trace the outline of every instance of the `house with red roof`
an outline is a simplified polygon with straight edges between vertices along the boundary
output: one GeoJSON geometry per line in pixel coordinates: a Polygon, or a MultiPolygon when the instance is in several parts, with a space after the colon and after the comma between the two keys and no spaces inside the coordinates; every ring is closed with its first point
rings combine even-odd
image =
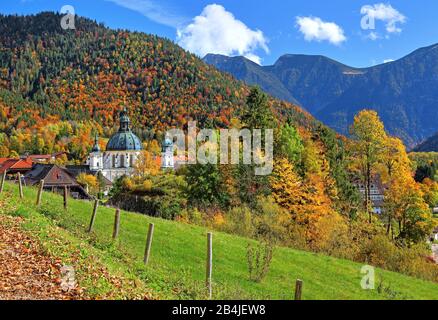
{"type": "Polygon", "coordinates": [[[32,160],[33,162],[42,163],[50,163],[55,161],[58,159],[59,159],[64,156],[68,156],[66,152],[57,152],[57,153],[41,155],[26,155],[21,158],[24,159],[28,158],[32,160]]]}
{"type": "Polygon", "coordinates": [[[21,173],[23,175],[32,169],[33,164],[32,160],[28,158],[24,159],[9,159],[4,158],[0,159],[0,174],[3,174],[5,171],[10,175],[21,173]]]}

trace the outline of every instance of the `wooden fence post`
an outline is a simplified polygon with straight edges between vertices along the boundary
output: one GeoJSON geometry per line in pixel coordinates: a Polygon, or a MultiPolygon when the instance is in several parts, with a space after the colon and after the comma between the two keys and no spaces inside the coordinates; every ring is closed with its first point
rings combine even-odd
{"type": "Polygon", "coordinates": [[[44,180],[41,180],[39,185],[39,189],[38,189],[36,205],[39,206],[40,206],[41,202],[42,194],[44,186],[44,180]]]}
{"type": "Polygon", "coordinates": [[[121,209],[117,208],[115,213],[115,217],[113,233],[113,239],[116,239],[118,237],[120,224],[120,210],[121,209]]]}
{"type": "Polygon", "coordinates": [[[153,238],[154,230],[154,224],[152,223],[150,223],[148,232],[146,246],[144,258],[144,264],[147,265],[148,265],[150,256],[152,242],[153,238]]]}
{"type": "Polygon", "coordinates": [[[67,186],[64,186],[63,195],[63,201],[64,209],[66,210],[68,206],[68,193],[67,186]]]}
{"type": "Polygon", "coordinates": [[[7,171],[6,169],[3,173],[1,180],[0,190],[0,194],[3,193],[4,186],[6,178],[7,172],[7,171]]]}
{"type": "Polygon", "coordinates": [[[23,189],[21,177],[21,173],[18,173],[19,187],[19,194],[21,199],[25,198],[24,197],[23,193],[23,189]]]}
{"type": "Polygon", "coordinates": [[[212,297],[212,257],[213,259],[212,252],[212,244],[213,234],[208,232],[207,237],[207,254],[206,275],[206,285],[209,299],[213,298],[212,297]]]}
{"type": "Polygon", "coordinates": [[[91,233],[93,229],[94,224],[97,212],[99,201],[96,199],[94,203],[93,211],[89,227],[88,232],[89,233],[91,233]]]}
{"type": "Polygon", "coordinates": [[[303,281],[298,279],[296,281],[295,296],[295,300],[302,300],[302,293],[303,281]]]}

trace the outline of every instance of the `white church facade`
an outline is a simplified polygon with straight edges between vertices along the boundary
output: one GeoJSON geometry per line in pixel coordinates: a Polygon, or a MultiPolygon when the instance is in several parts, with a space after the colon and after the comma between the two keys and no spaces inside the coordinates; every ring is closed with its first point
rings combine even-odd
{"type": "MultiPolygon", "coordinates": [[[[94,145],[87,161],[90,171],[98,172],[102,172],[103,176],[112,182],[125,175],[132,176],[135,170],[134,167],[143,149],[141,141],[132,131],[130,127],[130,120],[125,109],[120,114],[120,125],[119,130],[116,134],[112,136],[107,145],[105,151],[101,151],[98,141],[98,137],[96,136],[94,145]]],[[[163,144],[161,161],[162,163],[162,169],[174,169],[173,141],[166,139],[163,144]]]]}

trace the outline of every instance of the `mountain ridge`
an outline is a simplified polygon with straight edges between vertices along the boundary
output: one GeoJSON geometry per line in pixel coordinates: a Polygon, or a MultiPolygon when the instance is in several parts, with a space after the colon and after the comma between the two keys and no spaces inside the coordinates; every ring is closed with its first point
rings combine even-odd
{"type": "Polygon", "coordinates": [[[408,146],[412,147],[429,137],[437,131],[438,115],[438,94],[435,89],[438,85],[438,44],[434,44],[416,50],[402,58],[391,62],[363,68],[352,67],[322,55],[286,54],[281,56],[272,66],[261,66],[253,64],[251,69],[243,70],[237,73],[233,64],[237,61],[243,66],[244,57],[234,57],[232,61],[216,54],[212,60],[212,55],[204,56],[204,61],[252,85],[258,85],[274,96],[297,104],[306,109],[317,118],[342,134],[348,134],[348,125],[352,122],[354,114],[365,108],[374,109],[379,112],[390,133],[398,136],[403,139],[408,146]],[[281,91],[287,90],[289,95],[285,94],[281,96],[275,91],[268,89],[280,82],[281,91]],[[256,78],[252,77],[253,68],[257,74],[265,74],[264,78],[256,78]],[[272,77],[277,82],[265,83],[272,77]]]}
{"type": "Polygon", "coordinates": [[[416,146],[412,151],[415,152],[438,152],[438,131],[437,133],[433,135],[427,139],[416,146]]]}

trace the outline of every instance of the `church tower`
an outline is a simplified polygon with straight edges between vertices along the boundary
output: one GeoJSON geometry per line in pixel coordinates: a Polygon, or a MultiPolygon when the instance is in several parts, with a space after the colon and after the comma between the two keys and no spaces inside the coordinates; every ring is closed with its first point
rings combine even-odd
{"type": "Polygon", "coordinates": [[[174,169],[174,153],[173,142],[169,139],[165,139],[165,140],[162,147],[162,169],[174,169]]]}
{"type": "Polygon", "coordinates": [[[100,148],[98,141],[98,135],[96,134],[95,138],[95,142],[90,155],[89,161],[90,169],[94,171],[98,171],[103,169],[103,155],[100,148]]]}

